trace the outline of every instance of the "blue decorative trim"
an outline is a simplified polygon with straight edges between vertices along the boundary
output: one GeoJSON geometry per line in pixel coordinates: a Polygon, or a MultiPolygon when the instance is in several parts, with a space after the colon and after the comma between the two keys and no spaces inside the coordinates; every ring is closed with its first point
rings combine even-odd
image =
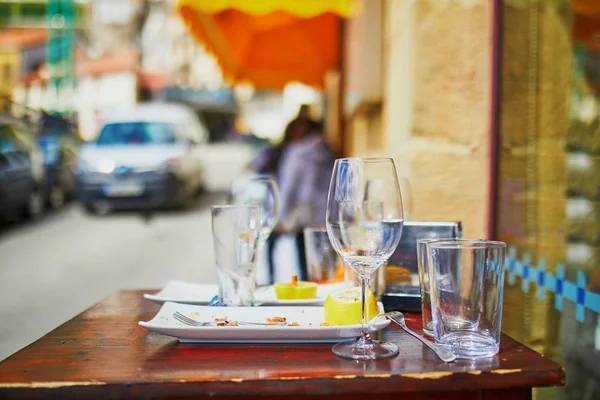
{"type": "Polygon", "coordinates": [[[586,291],[585,289],[586,285],[586,281],[585,276],[582,271],[578,271],[577,276],[577,281],[576,304],[576,319],[581,322],[583,322],[585,318],[585,295],[586,291]]]}
{"type": "Polygon", "coordinates": [[[513,286],[516,282],[516,276],[521,277],[521,287],[524,292],[528,292],[530,283],[535,283],[537,286],[537,298],[542,301],[545,297],[545,290],[555,293],[555,308],[561,312],[563,309],[563,302],[565,298],[575,303],[576,307],[576,320],[582,323],[585,319],[585,310],[588,309],[596,313],[600,314],[600,294],[586,290],[586,281],[585,274],[581,271],[577,271],[577,284],[565,280],[565,269],[563,264],[557,264],[556,269],[556,275],[546,272],[546,262],[543,258],[539,260],[539,264],[537,268],[531,264],[529,253],[524,253],[521,262],[516,257],[516,248],[510,247],[506,261],[506,268],[508,275],[508,283],[513,286]]]}
{"type": "Polygon", "coordinates": [[[555,308],[560,311],[564,310],[563,309],[563,296],[564,292],[563,285],[565,272],[564,274],[564,265],[558,263],[557,268],[557,276],[555,279],[555,293],[557,294],[555,304],[555,308]]]}
{"type": "Polygon", "coordinates": [[[545,270],[545,260],[540,258],[539,263],[539,268],[537,278],[537,282],[538,286],[537,291],[537,296],[539,300],[544,300],[545,294],[545,287],[546,289],[545,282],[546,273],[545,270]]]}
{"type": "Polygon", "coordinates": [[[521,285],[522,289],[525,293],[529,291],[529,273],[531,268],[529,264],[530,262],[530,257],[529,253],[524,253],[523,258],[523,260],[521,266],[521,275],[523,279],[521,281],[521,285]]]}

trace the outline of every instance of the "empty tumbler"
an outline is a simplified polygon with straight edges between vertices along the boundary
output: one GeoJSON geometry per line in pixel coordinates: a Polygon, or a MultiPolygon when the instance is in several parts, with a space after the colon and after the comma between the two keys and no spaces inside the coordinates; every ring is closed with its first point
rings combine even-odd
{"type": "Polygon", "coordinates": [[[499,350],[501,331],[502,305],[504,282],[505,243],[485,240],[453,239],[427,242],[429,275],[431,295],[433,330],[434,339],[437,344],[446,348],[461,358],[474,359],[494,356],[499,350]]]}

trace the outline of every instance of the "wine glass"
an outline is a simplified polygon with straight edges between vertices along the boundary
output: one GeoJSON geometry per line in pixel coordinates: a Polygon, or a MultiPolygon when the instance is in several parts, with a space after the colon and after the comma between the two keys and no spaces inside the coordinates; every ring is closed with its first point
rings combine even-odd
{"type": "Polygon", "coordinates": [[[236,205],[256,205],[260,206],[261,223],[261,229],[259,239],[259,243],[262,247],[273,230],[279,217],[279,190],[276,182],[271,176],[258,176],[246,179],[238,179],[233,181],[229,195],[229,204],[236,205]]]}
{"type": "Polygon", "coordinates": [[[393,344],[371,340],[365,315],[367,294],[371,275],[380,267],[386,263],[395,250],[400,240],[403,226],[403,207],[395,165],[391,158],[347,158],[336,160],[330,184],[326,220],[326,226],[331,243],[340,256],[354,271],[360,279],[361,284],[362,314],[362,335],[357,341],[338,343],[332,349],[337,356],[361,360],[388,357],[397,354],[399,348],[393,344]]]}

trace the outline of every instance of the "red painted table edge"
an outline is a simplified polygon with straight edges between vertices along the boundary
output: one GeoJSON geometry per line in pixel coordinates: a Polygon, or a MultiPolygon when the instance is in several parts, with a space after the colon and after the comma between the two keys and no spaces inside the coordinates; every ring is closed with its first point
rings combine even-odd
{"type": "MultiPolygon", "coordinates": [[[[153,394],[152,398],[169,396],[175,392],[179,396],[225,397],[230,396],[259,396],[290,395],[310,392],[310,395],[348,394],[363,391],[369,386],[372,395],[419,391],[438,391],[432,384],[433,380],[439,384],[440,390],[469,390],[468,382],[474,376],[502,376],[502,379],[492,379],[484,389],[488,390],[514,388],[526,388],[565,385],[565,371],[559,364],[553,363],[556,367],[539,375],[536,371],[497,370],[493,371],[462,371],[455,373],[438,372],[391,375],[382,374],[342,376],[325,376],[317,378],[291,377],[283,377],[276,379],[216,379],[161,382],[134,381],[128,382],[95,381],[75,382],[64,381],[44,382],[0,382],[0,398],[68,398],[76,392],[76,398],[108,398],[140,395],[147,390],[153,394]],[[411,385],[401,385],[409,379],[411,385]],[[277,385],[277,392],[271,389],[277,385]],[[386,390],[392,386],[394,390],[386,390]]],[[[59,329],[77,319],[121,293],[142,293],[150,291],[129,290],[116,292],[55,329],[59,329]]],[[[4,363],[18,356],[21,350],[0,363],[4,363]]],[[[34,346],[48,335],[46,335],[24,348],[34,346]]],[[[151,398],[143,394],[142,398],[151,398]]]]}

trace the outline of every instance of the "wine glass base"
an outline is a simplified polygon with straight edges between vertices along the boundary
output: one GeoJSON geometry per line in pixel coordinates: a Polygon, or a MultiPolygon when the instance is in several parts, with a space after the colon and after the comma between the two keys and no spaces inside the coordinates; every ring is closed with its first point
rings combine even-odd
{"type": "Polygon", "coordinates": [[[359,339],[355,341],[338,343],[332,347],[332,352],[338,356],[358,360],[370,360],[391,357],[399,353],[398,347],[391,343],[379,341],[363,341],[359,339]]]}

